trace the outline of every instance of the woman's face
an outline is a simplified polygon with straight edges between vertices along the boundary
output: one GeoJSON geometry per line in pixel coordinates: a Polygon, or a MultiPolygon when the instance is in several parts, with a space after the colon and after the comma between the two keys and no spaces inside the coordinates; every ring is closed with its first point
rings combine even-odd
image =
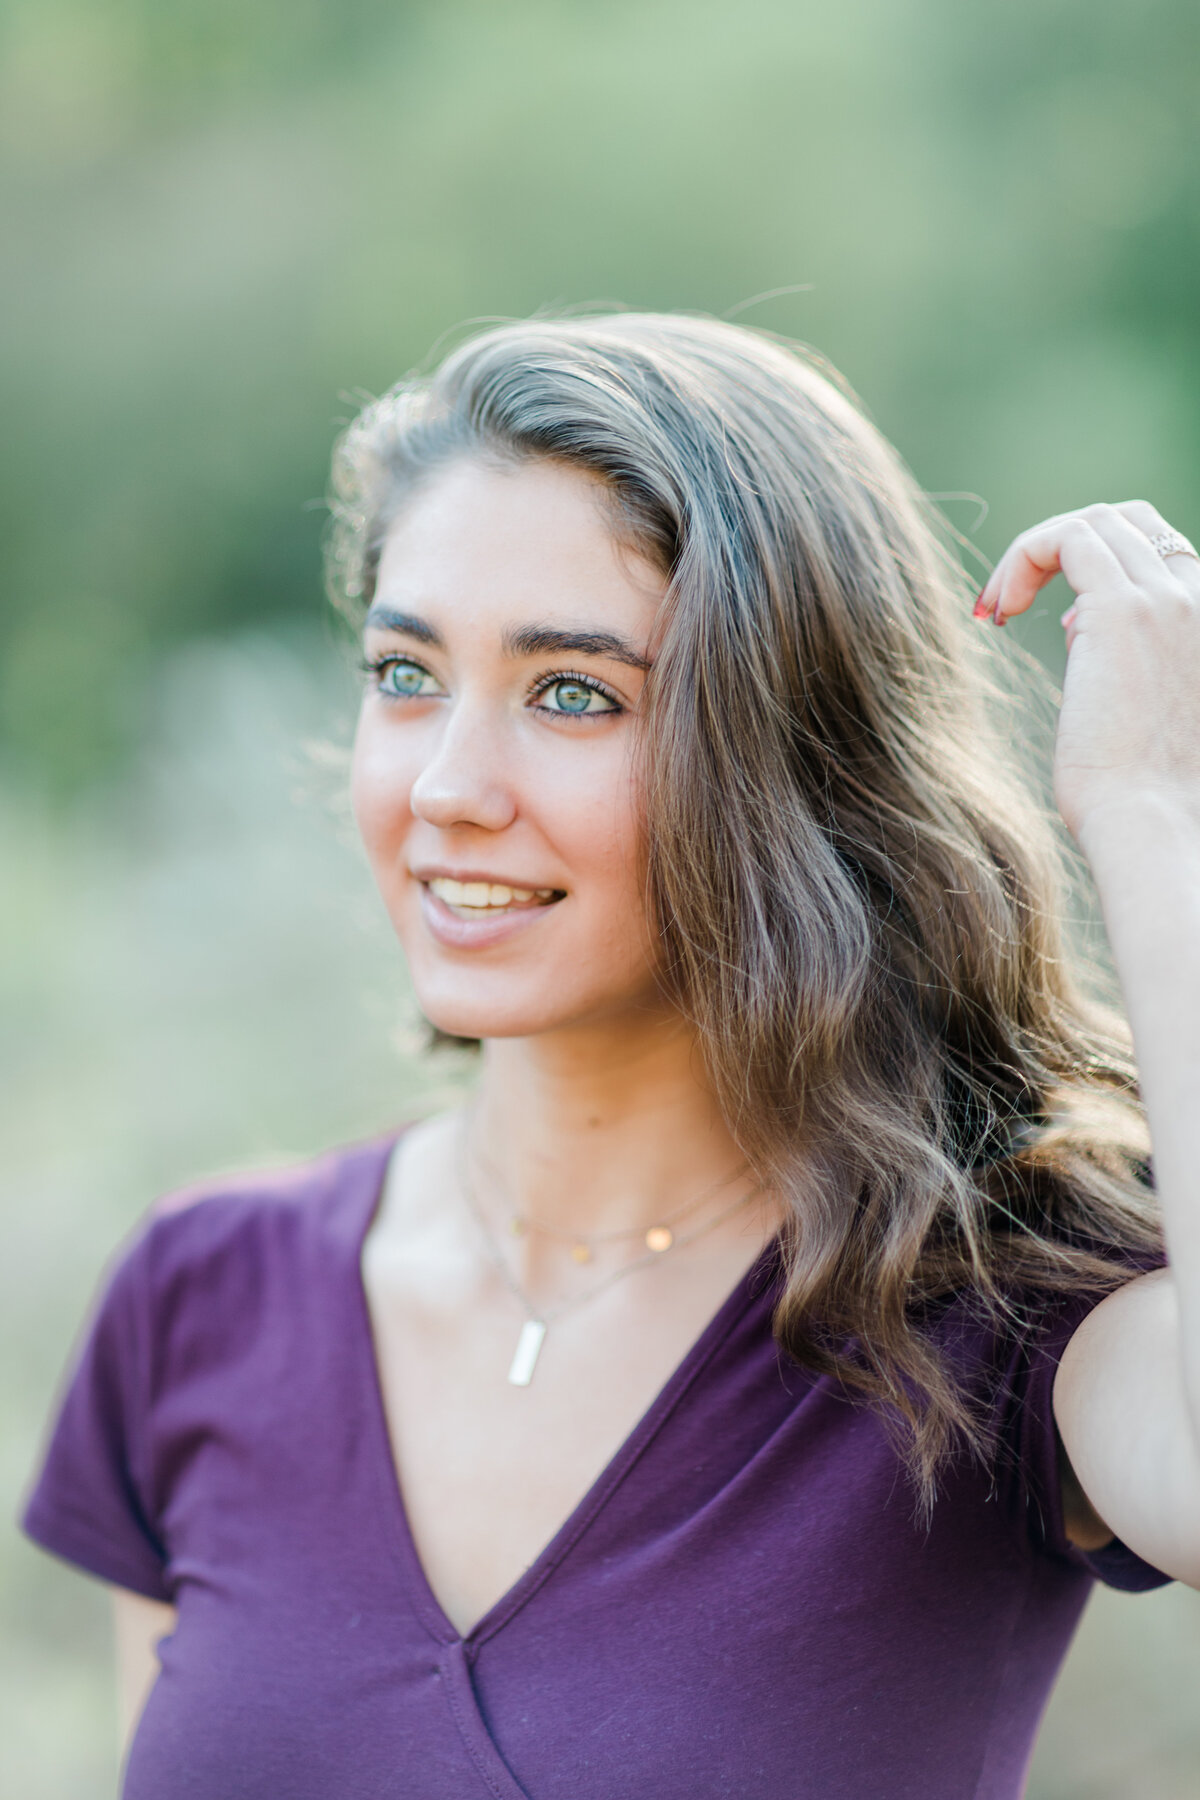
{"type": "Polygon", "coordinates": [[[543,461],[503,470],[466,459],[440,470],[410,501],[388,532],[364,639],[369,675],[356,740],[353,780],[354,809],[379,887],[407,955],[420,1007],[433,1024],[456,1035],[490,1037],[529,1035],[663,1008],[654,973],[654,941],[644,903],[634,749],[651,632],[665,583],[656,568],[616,542],[598,484],[581,472],[543,461]]]}

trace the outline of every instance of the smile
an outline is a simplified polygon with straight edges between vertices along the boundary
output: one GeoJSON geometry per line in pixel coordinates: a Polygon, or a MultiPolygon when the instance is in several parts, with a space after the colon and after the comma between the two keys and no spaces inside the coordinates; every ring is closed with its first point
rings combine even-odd
{"type": "Polygon", "coordinates": [[[492,917],[520,908],[543,907],[553,902],[557,896],[553,888],[528,889],[483,881],[460,881],[447,877],[434,877],[426,884],[430,892],[457,916],[469,919],[492,917]]]}
{"type": "Polygon", "coordinates": [[[558,903],[567,897],[562,890],[551,888],[524,888],[511,883],[475,879],[463,880],[432,873],[419,879],[421,895],[421,911],[426,929],[435,942],[447,950],[482,952],[537,931],[541,923],[556,913],[558,903]]]}

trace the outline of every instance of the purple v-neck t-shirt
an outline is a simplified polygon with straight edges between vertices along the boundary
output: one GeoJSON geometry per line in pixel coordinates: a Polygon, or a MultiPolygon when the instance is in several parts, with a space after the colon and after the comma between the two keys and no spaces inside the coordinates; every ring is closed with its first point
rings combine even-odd
{"type": "Polygon", "coordinates": [[[1011,1800],[1020,1794],[1036,1724],[1094,1577],[1134,1590],[1165,1579],[1118,1544],[1084,1557],[1063,1536],[1051,1404],[1054,1367],[1086,1304],[1057,1308],[1023,1341],[1001,1339],[952,1305],[936,1329],[964,1375],[995,1409],[1002,1451],[992,1472],[965,1460],[947,1476],[928,1530],[915,1523],[912,1491],[875,1413],[779,1359],[769,1330],[775,1274],[770,1255],[735,1288],[599,1479],[534,1564],[464,1639],[440,1610],[416,1556],[392,1462],[360,1269],[360,1249],[380,1194],[391,1140],[338,1152],[304,1167],[189,1193],[156,1209],[112,1273],[74,1368],[24,1524],[39,1543],[106,1580],[179,1607],[126,1769],[124,1800],[794,1800],[1011,1800]]]}

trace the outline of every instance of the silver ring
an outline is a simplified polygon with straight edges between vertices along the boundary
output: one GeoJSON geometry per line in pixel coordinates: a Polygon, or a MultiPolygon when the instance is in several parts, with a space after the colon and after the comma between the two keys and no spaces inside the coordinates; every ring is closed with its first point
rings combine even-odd
{"type": "Polygon", "coordinates": [[[1151,547],[1160,557],[1165,558],[1174,555],[1186,555],[1200,561],[1200,554],[1185,536],[1173,529],[1168,529],[1148,539],[1151,547]]]}

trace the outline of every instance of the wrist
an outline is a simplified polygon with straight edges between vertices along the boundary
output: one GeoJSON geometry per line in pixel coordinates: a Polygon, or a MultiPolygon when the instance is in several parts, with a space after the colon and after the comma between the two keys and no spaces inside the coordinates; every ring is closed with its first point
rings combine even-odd
{"type": "Polygon", "coordinates": [[[1074,831],[1075,840],[1099,882],[1107,872],[1129,868],[1134,861],[1146,858],[1156,862],[1162,854],[1185,867],[1200,859],[1200,791],[1185,792],[1154,787],[1120,793],[1091,807],[1074,831]]]}

